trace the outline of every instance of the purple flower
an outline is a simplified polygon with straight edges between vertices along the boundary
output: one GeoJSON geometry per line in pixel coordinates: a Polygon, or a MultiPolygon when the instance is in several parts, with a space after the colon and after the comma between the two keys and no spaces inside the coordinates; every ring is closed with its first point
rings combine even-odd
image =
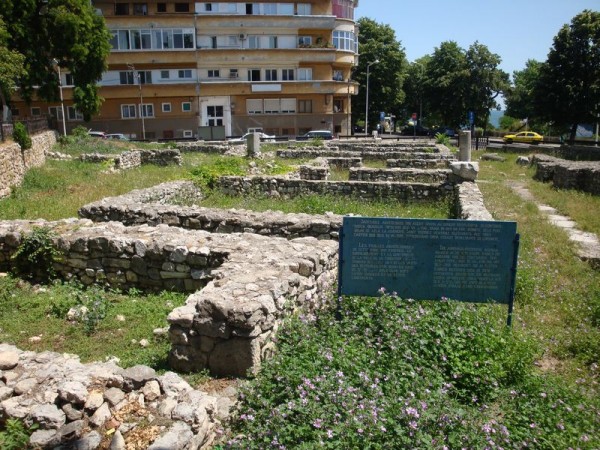
{"type": "Polygon", "coordinates": [[[323,421],[321,421],[323,420],[319,418],[313,421],[313,425],[314,427],[319,429],[322,428],[323,421]]]}

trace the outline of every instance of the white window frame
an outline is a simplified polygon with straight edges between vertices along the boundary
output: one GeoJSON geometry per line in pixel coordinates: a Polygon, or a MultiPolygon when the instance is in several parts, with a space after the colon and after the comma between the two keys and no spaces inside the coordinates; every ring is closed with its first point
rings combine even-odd
{"type": "Polygon", "coordinates": [[[190,69],[179,69],[178,72],[178,78],[181,79],[192,79],[192,70],[190,69]]]}
{"type": "Polygon", "coordinates": [[[264,77],[265,81],[277,81],[279,80],[278,71],[277,69],[265,69],[264,72],[264,77]]]}
{"type": "Polygon", "coordinates": [[[312,81],[312,68],[298,68],[297,71],[297,80],[300,81],[312,81]]]}
{"type": "Polygon", "coordinates": [[[67,106],[67,120],[70,121],[83,121],[84,119],[83,114],[77,110],[74,106],[67,106]]]}
{"type": "Polygon", "coordinates": [[[280,99],[265,99],[264,102],[264,114],[278,114],[281,112],[280,103],[280,99]]]}
{"type": "Polygon", "coordinates": [[[161,79],[170,79],[170,70],[162,70],[160,71],[161,79]]]}
{"type": "Polygon", "coordinates": [[[295,81],[295,70],[293,69],[281,69],[281,81],[295,81]]]}
{"type": "Polygon", "coordinates": [[[63,119],[62,114],[62,110],[61,106],[52,106],[48,108],[48,113],[52,116],[57,118],[57,120],[62,121],[63,119]]]}
{"type": "Polygon", "coordinates": [[[186,138],[192,138],[193,136],[193,130],[183,130],[183,137],[186,138]]]}
{"type": "Polygon", "coordinates": [[[140,116],[144,115],[142,116],[145,118],[151,118],[155,117],[154,114],[154,105],[151,103],[146,103],[139,105],[140,109],[140,116]]]}
{"type": "Polygon", "coordinates": [[[192,103],[190,102],[182,102],[181,106],[182,112],[192,112],[192,103]]]}
{"type": "Polygon", "coordinates": [[[134,104],[121,104],[120,106],[121,112],[121,118],[124,119],[135,119],[137,116],[137,106],[134,104]]]}
{"type": "Polygon", "coordinates": [[[298,47],[308,47],[312,45],[312,36],[298,36],[298,47]]]}
{"type": "Polygon", "coordinates": [[[161,107],[163,113],[171,113],[172,111],[171,103],[167,102],[166,103],[162,103],[161,107]]]}
{"type": "Polygon", "coordinates": [[[207,71],[208,77],[209,78],[221,78],[220,71],[220,69],[210,69],[207,71]]]}
{"type": "Polygon", "coordinates": [[[282,114],[292,114],[296,113],[296,98],[282,98],[280,102],[280,109],[282,114]]]}
{"type": "Polygon", "coordinates": [[[307,16],[312,15],[312,5],[309,3],[298,3],[297,6],[297,15],[305,15],[307,16]]]}

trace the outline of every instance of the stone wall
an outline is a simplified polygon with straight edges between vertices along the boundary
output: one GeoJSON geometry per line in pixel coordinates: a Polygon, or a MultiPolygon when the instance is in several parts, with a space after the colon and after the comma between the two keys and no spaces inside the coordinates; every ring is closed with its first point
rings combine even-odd
{"type": "Polygon", "coordinates": [[[448,167],[448,163],[452,159],[433,158],[429,159],[388,159],[386,162],[386,166],[389,168],[409,168],[432,169],[437,169],[444,168],[448,167]]]}
{"type": "Polygon", "coordinates": [[[312,238],[302,238],[291,240],[248,233],[218,234],[164,226],[151,227],[146,225],[129,227],[114,222],[95,224],[88,220],[70,220],[55,222],[33,221],[0,221],[0,269],[8,270],[12,256],[25,235],[36,226],[48,227],[60,236],[53,241],[62,256],[54,267],[62,278],[77,278],[87,285],[95,281],[108,286],[127,289],[133,287],[143,290],[168,289],[192,290],[204,287],[187,298],[185,306],[175,309],[169,316],[172,349],[169,358],[171,367],[182,372],[209,369],[213,374],[241,376],[257,371],[263,358],[269,355],[272,344],[271,339],[284,315],[301,306],[311,308],[319,307],[321,302],[331,297],[330,291],[337,276],[337,242],[312,238]]]}
{"type": "Polygon", "coordinates": [[[556,149],[552,150],[552,154],[558,157],[563,158],[568,160],[579,161],[600,161],[600,148],[592,146],[578,146],[562,145],[561,147],[556,149]]]}
{"type": "Polygon", "coordinates": [[[33,167],[41,167],[45,162],[45,154],[50,151],[56,142],[56,133],[53,131],[47,131],[31,136],[33,146],[29,149],[21,150],[20,146],[16,143],[4,143],[0,144],[0,198],[10,195],[11,187],[19,186],[22,182],[27,170],[33,167]]]}
{"type": "Polygon", "coordinates": [[[536,174],[533,176],[538,180],[547,182],[551,181],[556,188],[565,189],[575,189],[596,195],[600,195],[600,161],[571,161],[552,157],[545,155],[535,155],[532,159],[532,164],[536,165],[536,174]]]}
{"type": "Polygon", "coordinates": [[[456,194],[457,200],[455,203],[455,219],[486,221],[490,221],[494,220],[491,214],[484,205],[483,196],[476,183],[472,182],[464,182],[456,186],[456,194]]]}
{"type": "Polygon", "coordinates": [[[319,215],[299,214],[286,214],[276,211],[258,212],[239,209],[231,209],[227,210],[194,206],[179,206],[169,203],[177,199],[186,198],[190,201],[202,198],[201,192],[190,182],[170,182],[142,190],[136,190],[122,196],[108,198],[83,206],[79,211],[80,217],[87,218],[97,222],[118,221],[128,226],[145,224],[152,225],[163,224],[187,229],[202,230],[219,233],[253,233],[269,236],[277,236],[292,239],[300,237],[315,237],[319,239],[337,239],[342,220],[341,216],[333,214],[319,215]]]}
{"type": "Polygon", "coordinates": [[[327,162],[330,167],[335,167],[345,169],[352,167],[362,167],[362,157],[328,157],[325,158],[327,162]]]}
{"type": "Polygon", "coordinates": [[[118,154],[104,154],[96,153],[79,155],[82,162],[99,163],[109,161],[114,161],[114,169],[119,170],[125,170],[135,168],[145,164],[151,164],[161,166],[165,166],[173,164],[177,165],[181,165],[181,155],[179,150],[169,149],[161,150],[132,150],[118,154]]]}
{"type": "Polygon", "coordinates": [[[183,142],[177,143],[177,148],[182,152],[191,152],[210,153],[223,154],[230,150],[232,146],[226,144],[222,144],[206,143],[202,141],[198,141],[194,142],[183,142]]]}
{"type": "Polygon", "coordinates": [[[335,181],[294,180],[281,177],[256,176],[252,177],[239,177],[230,176],[219,178],[218,187],[224,194],[234,196],[274,196],[287,198],[313,194],[339,196],[351,196],[367,200],[391,198],[402,201],[434,201],[446,198],[452,195],[453,186],[444,184],[371,182],[353,181],[335,181]]]}
{"type": "Polygon", "coordinates": [[[194,389],[176,373],[167,372],[160,376],[148,366],[137,366],[124,369],[112,362],[82,364],[77,356],[50,352],[37,353],[21,350],[8,344],[0,344],[0,425],[11,419],[20,419],[28,426],[39,425],[30,437],[28,449],[84,449],[109,448],[114,449],[143,448],[150,450],[181,449],[197,450],[209,448],[229,415],[236,395],[212,395],[194,389]]]}
{"type": "Polygon", "coordinates": [[[300,179],[305,180],[327,180],[330,175],[329,165],[321,166],[301,165],[298,169],[300,179]]]}
{"type": "Polygon", "coordinates": [[[276,151],[277,156],[281,158],[296,159],[312,159],[320,157],[347,158],[354,158],[359,157],[365,160],[377,160],[400,159],[404,160],[419,159],[432,159],[436,160],[443,159],[454,159],[454,155],[435,152],[415,152],[392,150],[383,150],[379,151],[365,150],[341,150],[323,149],[319,150],[299,149],[285,149],[276,151]]]}
{"type": "Polygon", "coordinates": [[[349,179],[353,181],[364,181],[381,182],[385,181],[400,182],[433,183],[447,183],[451,180],[452,171],[448,169],[442,170],[430,170],[403,168],[380,169],[374,168],[350,168],[349,179]]]}

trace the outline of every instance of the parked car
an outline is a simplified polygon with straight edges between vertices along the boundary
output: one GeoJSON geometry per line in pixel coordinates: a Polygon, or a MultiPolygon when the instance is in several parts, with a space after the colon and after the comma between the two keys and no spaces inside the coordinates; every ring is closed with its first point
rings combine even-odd
{"type": "Polygon", "coordinates": [[[102,131],[95,131],[89,130],[88,132],[88,136],[95,137],[103,139],[107,138],[106,137],[106,133],[102,131]]]}
{"type": "Polygon", "coordinates": [[[504,142],[509,144],[514,142],[523,143],[530,143],[536,145],[543,141],[543,136],[535,132],[529,131],[520,132],[515,134],[509,134],[504,136],[503,139],[504,142]]]}
{"type": "Polygon", "coordinates": [[[401,135],[408,136],[414,136],[412,135],[421,136],[433,136],[432,132],[433,131],[428,128],[420,125],[415,126],[417,127],[410,125],[404,127],[401,131],[401,135]]]}
{"type": "Polygon", "coordinates": [[[128,137],[121,133],[114,133],[110,134],[106,134],[106,139],[119,140],[127,141],[131,140],[128,137]]]}
{"type": "MultiPolygon", "coordinates": [[[[248,136],[254,134],[252,133],[247,133],[242,136],[238,138],[231,138],[227,140],[228,143],[233,144],[246,144],[247,142],[247,138],[248,136]]],[[[259,137],[262,143],[263,142],[275,142],[275,136],[273,135],[269,135],[262,132],[258,132],[259,137]]]]}
{"type": "Polygon", "coordinates": [[[434,136],[439,133],[444,134],[449,137],[453,137],[456,136],[456,132],[454,129],[447,127],[440,127],[433,130],[432,131],[432,135],[434,136]]]}
{"type": "Polygon", "coordinates": [[[303,140],[313,139],[318,138],[325,140],[329,140],[333,139],[333,134],[331,131],[327,130],[313,130],[308,132],[304,135],[299,137],[303,140]]]}

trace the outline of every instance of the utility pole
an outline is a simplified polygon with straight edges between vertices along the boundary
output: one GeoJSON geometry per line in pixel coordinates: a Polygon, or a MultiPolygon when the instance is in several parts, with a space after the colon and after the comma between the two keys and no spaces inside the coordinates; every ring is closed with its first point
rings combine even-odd
{"type": "Polygon", "coordinates": [[[133,76],[137,81],[139,87],[139,91],[140,101],[139,108],[141,120],[142,130],[142,140],[146,140],[145,127],[145,119],[144,121],[145,112],[143,102],[142,88],[141,77],[139,71],[136,72],[133,64],[128,64],[128,68],[133,72],[133,76]]]}

